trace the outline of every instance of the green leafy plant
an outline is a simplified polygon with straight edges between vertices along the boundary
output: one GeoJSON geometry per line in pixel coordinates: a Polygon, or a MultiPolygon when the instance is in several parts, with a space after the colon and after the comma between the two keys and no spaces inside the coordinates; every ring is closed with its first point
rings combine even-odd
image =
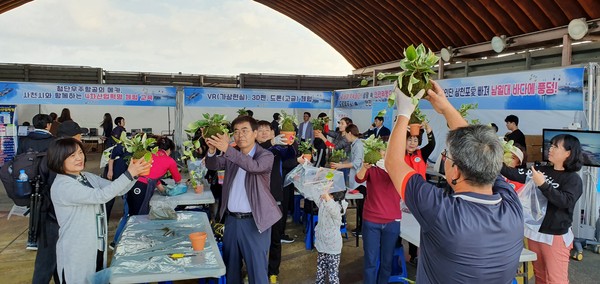
{"type": "Polygon", "coordinates": [[[324,130],[324,126],[329,122],[329,118],[327,117],[321,118],[315,118],[311,120],[311,123],[313,127],[313,130],[317,130],[322,131],[324,130]]]}
{"type": "Polygon", "coordinates": [[[417,106],[411,115],[410,119],[408,124],[420,124],[424,121],[426,121],[426,116],[421,110],[418,106],[417,106]]]}
{"type": "Polygon", "coordinates": [[[503,141],[505,140],[501,139],[501,142],[503,146],[503,161],[506,165],[510,165],[512,162],[512,152],[515,147],[516,149],[516,146],[514,146],[514,142],[513,140],[507,141],[503,141]]]}
{"type": "Polygon", "coordinates": [[[156,139],[152,138],[147,138],[146,133],[136,135],[130,138],[129,139],[123,130],[119,139],[117,139],[117,143],[121,144],[127,152],[132,153],[131,159],[139,159],[143,158],[149,162],[152,158],[152,154],[154,154],[158,151],[158,147],[156,145],[156,139]]]}
{"type": "Polygon", "coordinates": [[[339,149],[337,150],[333,150],[330,158],[330,162],[337,163],[338,163],[347,159],[347,155],[345,151],[343,149],[339,149]]]}
{"type": "Polygon", "coordinates": [[[185,131],[193,135],[198,129],[203,128],[202,135],[205,139],[218,134],[226,134],[229,132],[228,127],[228,122],[229,121],[225,120],[226,116],[221,114],[216,114],[212,115],[206,113],[202,115],[205,118],[191,123],[190,123],[185,131]]]}
{"type": "Polygon", "coordinates": [[[313,154],[315,151],[313,144],[311,142],[309,138],[307,141],[300,142],[298,146],[298,151],[303,154],[313,154]]]}
{"type": "MultiPolygon", "coordinates": [[[[428,50],[421,44],[415,48],[412,44],[404,50],[404,58],[400,62],[401,72],[391,74],[389,73],[380,73],[377,75],[379,80],[394,80],[402,92],[413,99],[413,104],[417,104],[418,99],[414,97],[420,90],[424,89],[426,90],[432,87],[430,80],[431,75],[436,74],[432,67],[439,62],[439,58],[429,49],[428,50]]],[[[392,93],[388,99],[388,104],[391,108],[395,102],[395,93],[392,93]]]]}
{"type": "Polygon", "coordinates": [[[373,134],[367,138],[367,139],[363,141],[364,149],[365,149],[364,162],[370,164],[375,164],[382,158],[381,151],[386,149],[387,145],[384,141],[379,138],[376,138],[373,134]]]}
{"type": "Polygon", "coordinates": [[[246,108],[245,107],[241,109],[239,109],[237,110],[238,116],[244,116],[248,115],[248,112],[246,108]]]}
{"type": "Polygon", "coordinates": [[[479,119],[473,119],[469,121],[467,118],[468,114],[468,113],[470,110],[474,110],[478,108],[478,103],[470,103],[468,104],[461,104],[460,109],[459,107],[458,111],[464,119],[471,124],[478,124],[480,123],[479,119]]]}
{"type": "Polygon", "coordinates": [[[282,110],[281,112],[282,116],[281,127],[281,131],[295,131],[294,123],[295,124],[297,124],[297,121],[295,116],[288,114],[284,111],[282,110]]]}

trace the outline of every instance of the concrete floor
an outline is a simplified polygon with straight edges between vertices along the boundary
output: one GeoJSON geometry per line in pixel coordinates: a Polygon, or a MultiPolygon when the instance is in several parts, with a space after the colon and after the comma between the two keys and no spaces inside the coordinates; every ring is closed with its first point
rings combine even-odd
{"type": "MultiPolygon", "coordinates": [[[[8,221],[6,217],[12,205],[12,201],[6,197],[5,189],[0,184],[0,236],[0,283],[31,283],[35,251],[25,250],[27,235],[28,218],[16,216],[12,216],[8,221]]],[[[314,283],[316,272],[316,250],[309,251],[305,250],[303,226],[293,223],[289,219],[287,233],[292,236],[296,236],[296,241],[291,244],[283,244],[282,261],[279,278],[279,283],[314,283]]],[[[354,239],[351,235],[349,239],[344,239],[340,269],[340,283],[362,283],[363,252],[361,247],[356,248],[354,239]]],[[[569,271],[571,283],[584,284],[600,283],[600,256],[586,249],[583,261],[571,261],[569,271]]],[[[122,214],[122,205],[119,200],[113,210],[113,216],[109,225],[109,231],[112,238],[118,218],[122,214]]],[[[99,153],[89,153],[86,170],[93,172],[98,172],[99,153]]],[[[351,208],[348,213],[349,229],[354,228],[355,210],[351,208]]],[[[415,267],[407,265],[409,279],[415,279],[415,267]]],[[[195,281],[178,281],[174,283],[198,283],[195,281]]],[[[535,283],[532,279],[529,283],[535,283]]]]}

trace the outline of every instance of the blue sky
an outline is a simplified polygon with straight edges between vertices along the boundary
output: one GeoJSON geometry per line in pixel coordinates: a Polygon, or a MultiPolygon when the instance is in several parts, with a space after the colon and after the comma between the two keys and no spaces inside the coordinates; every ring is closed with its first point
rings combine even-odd
{"type": "Polygon", "coordinates": [[[248,0],[155,0],[151,1],[133,0],[122,1],[114,0],[41,0],[32,2],[0,15],[0,63],[21,63],[71,65],[99,67],[112,71],[134,71],[230,75],[242,73],[276,73],[283,74],[344,75],[350,74],[353,68],[346,60],[323,40],[304,27],[287,17],[259,3],[248,0]]]}

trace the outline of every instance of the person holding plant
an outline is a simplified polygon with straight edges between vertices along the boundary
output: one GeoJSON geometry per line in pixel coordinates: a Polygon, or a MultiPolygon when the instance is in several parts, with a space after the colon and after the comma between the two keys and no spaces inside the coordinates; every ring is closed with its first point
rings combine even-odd
{"type": "MultiPolygon", "coordinates": [[[[422,121],[422,129],[420,129],[418,136],[413,136],[408,130],[406,134],[407,138],[406,150],[406,154],[404,159],[406,163],[425,179],[426,179],[427,161],[434,149],[436,144],[434,135],[430,126],[426,121],[422,121]],[[423,127],[426,130],[428,142],[426,146],[418,148],[422,143],[423,127]]],[[[410,242],[409,244],[409,254],[410,258],[409,263],[417,266],[417,261],[418,247],[410,242]]]]}
{"type": "Polygon", "coordinates": [[[48,154],[48,168],[58,174],[51,186],[51,197],[59,227],[59,236],[56,248],[57,269],[61,283],[88,283],[95,272],[106,266],[107,234],[104,203],[118,195],[124,194],[130,189],[130,185],[139,174],[150,168],[150,164],[142,159],[131,163],[125,173],[119,178],[111,182],[91,173],[83,172],[85,165],[86,156],[83,150],[83,144],[75,138],[60,138],[50,144],[48,154]]]}
{"type": "MultiPolygon", "coordinates": [[[[448,194],[428,182],[405,162],[406,148],[406,133],[409,118],[415,107],[411,98],[407,96],[396,87],[394,91],[398,93],[396,102],[399,114],[390,138],[385,160],[385,166],[394,185],[420,226],[420,257],[417,268],[417,278],[420,283],[509,283],[514,279],[519,263],[519,258],[523,248],[523,211],[516,192],[509,186],[499,174],[502,167],[503,147],[491,128],[483,125],[469,125],[447,99],[443,90],[435,81],[431,80],[433,88],[427,91],[427,99],[436,111],[445,117],[450,129],[447,139],[446,148],[442,153],[446,160],[444,167],[447,180],[454,193],[448,194]]],[[[421,90],[414,98],[418,100],[425,91],[421,90]]]]}
{"type": "MultiPolygon", "coordinates": [[[[295,160],[296,152],[292,145],[288,145],[284,134],[275,137],[271,123],[265,120],[262,120],[258,122],[258,134],[256,140],[261,147],[268,150],[273,153],[274,157],[270,179],[270,191],[282,212],[287,210],[288,206],[284,205],[284,198],[283,181],[285,174],[292,169],[287,166],[290,160],[295,160]]],[[[279,269],[281,262],[281,239],[284,234],[283,230],[287,215],[283,217],[271,227],[271,238],[269,252],[268,272],[270,283],[276,283],[279,273],[279,269]]]]}
{"type": "MultiPolygon", "coordinates": [[[[400,208],[400,197],[386,170],[379,165],[374,165],[367,163],[363,163],[355,178],[356,182],[366,182],[366,187],[369,197],[364,203],[362,228],[364,255],[364,283],[387,283],[392,271],[392,262],[394,249],[400,234],[400,220],[402,216],[400,208]],[[378,270],[378,260],[380,264],[378,270]]],[[[381,151],[382,156],[385,157],[385,151],[381,151]]]]}
{"type": "Polygon", "coordinates": [[[327,147],[335,149],[344,149],[347,155],[350,155],[350,144],[342,134],[345,130],[347,126],[353,124],[353,120],[347,117],[342,117],[338,123],[338,129],[335,131],[329,131],[328,127],[321,133],[315,134],[315,138],[323,140],[327,146],[327,147]],[[328,137],[334,138],[332,142],[328,141],[325,135],[330,136],[328,137]]]}
{"type": "Polygon", "coordinates": [[[268,252],[271,234],[271,227],[281,219],[282,214],[275,200],[270,192],[269,182],[274,159],[273,153],[259,146],[256,142],[258,123],[254,118],[247,116],[240,116],[233,120],[233,137],[236,144],[235,148],[231,146],[229,136],[225,134],[218,134],[205,138],[209,147],[205,161],[207,169],[218,170],[225,170],[222,199],[223,205],[219,212],[220,219],[226,215],[223,240],[223,258],[227,268],[226,275],[228,283],[242,283],[241,272],[243,259],[249,272],[249,284],[260,283],[268,283],[268,252]],[[216,156],[217,149],[221,151],[222,155],[216,156]]]}
{"type": "Polygon", "coordinates": [[[182,178],[180,174],[175,160],[170,156],[175,147],[174,142],[166,136],[158,136],[157,141],[158,151],[154,154],[152,154],[152,165],[150,172],[147,176],[141,176],[127,195],[127,203],[129,207],[129,215],[145,215],[149,213],[149,203],[155,188],[164,191],[164,189],[158,180],[164,176],[169,171],[176,183],[180,183],[182,178]]]}
{"type": "MultiPolygon", "coordinates": [[[[360,133],[357,126],[353,124],[347,126],[344,132],[342,132],[345,138],[351,145],[350,161],[345,163],[331,163],[331,168],[336,169],[349,169],[349,173],[350,179],[348,189],[356,190],[364,195],[366,194],[365,184],[357,182],[354,178],[363,164],[364,154],[364,149],[363,142],[359,138],[360,133]]],[[[353,233],[357,235],[361,235],[362,222],[362,218],[364,199],[360,200],[357,200],[357,212],[359,221],[353,233]]]]}
{"type": "Polygon", "coordinates": [[[319,221],[315,228],[315,247],[318,251],[317,262],[317,271],[315,283],[319,284],[324,283],[337,284],[339,284],[339,267],[343,243],[342,237],[340,233],[340,228],[342,224],[342,217],[346,212],[348,204],[345,198],[345,190],[331,193],[326,192],[319,196],[312,197],[319,208],[319,221]]]}
{"type": "Polygon", "coordinates": [[[327,157],[327,150],[326,139],[314,139],[318,135],[322,135],[323,132],[329,132],[329,128],[328,123],[329,119],[326,113],[321,112],[313,123],[314,134],[313,140],[310,142],[313,143],[316,154],[316,157],[314,158],[315,166],[320,167],[324,167],[326,163],[327,157]],[[315,127],[315,123],[320,124],[318,127],[315,127]],[[323,130],[316,130],[321,129],[323,130]]]}
{"type": "Polygon", "coordinates": [[[578,172],[582,167],[583,156],[580,142],[576,137],[566,134],[562,134],[551,138],[548,159],[553,165],[535,168],[531,167],[531,171],[504,166],[501,171],[504,176],[511,180],[524,183],[528,177],[532,178],[536,186],[547,199],[547,209],[541,225],[538,230],[525,225],[525,235],[528,240],[529,249],[537,254],[537,261],[533,262],[535,277],[535,283],[569,283],[568,270],[570,251],[573,245],[574,235],[571,229],[575,205],[583,193],[583,184],[578,172]]]}

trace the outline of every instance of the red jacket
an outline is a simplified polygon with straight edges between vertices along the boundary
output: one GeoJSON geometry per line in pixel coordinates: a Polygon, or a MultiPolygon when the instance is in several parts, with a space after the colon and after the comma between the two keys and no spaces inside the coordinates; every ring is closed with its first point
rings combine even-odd
{"type": "Polygon", "coordinates": [[[425,160],[424,160],[422,156],[421,149],[417,149],[417,150],[410,154],[407,153],[405,156],[405,162],[419,174],[425,179],[426,179],[426,174],[427,164],[425,160]]]}

